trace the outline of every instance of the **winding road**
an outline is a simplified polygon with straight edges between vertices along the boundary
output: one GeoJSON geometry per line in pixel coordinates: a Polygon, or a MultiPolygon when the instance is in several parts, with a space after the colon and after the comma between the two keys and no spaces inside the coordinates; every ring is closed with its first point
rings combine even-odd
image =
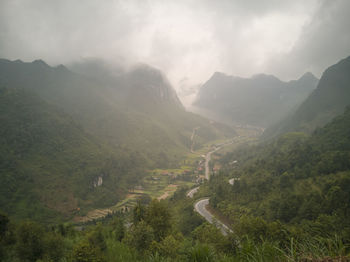
{"type": "MultiPolygon", "coordinates": [[[[221,221],[214,217],[214,215],[206,208],[209,204],[209,198],[204,198],[195,202],[194,207],[195,211],[197,212],[203,217],[210,223],[215,225],[222,233],[223,235],[227,235],[228,233],[232,233],[233,231],[221,221]]],[[[211,151],[206,154],[205,157],[205,179],[209,180],[210,176],[209,161],[210,163],[212,153],[213,153],[228,145],[232,144],[236,142],[241,142],[236,140],[241,138],[245,139],[244,137],[240,136],[239,136],[237,137],[219,145],[211,151]]],[[[200,187],[199,186],[192,189],[187,193],[187,197],[193,198],[194,194],[198,191],[200,187]]],[[[239,178],[232,178],[228,180],[228,183],[233,186],[236,180],[239,180],[239,178]]],[[[194,134],[191,138],[192,142],[194,143],[193,138],[194,140],[194,134]]],[[[237,163],[236,159],[233,163],[237,163]]]]}
{"type": "Polygon", "coordinates": [[[215,225],[221,231],[223,235],[228,235],[226,234],[234,232],[223,223],[215,218],[206,208],[207,205],[209,205],[209,198],[204,198],[206,199],[202,199],[196,202],[194,206],[196,212],[197,212],[202,216],[210,223],[215,225]]]}
{"type": "Polygon", "coordinates": [[[196,192],[197,194],[198,189],[199,191],[199,187],[199,186],[192,189],[188,192],[186,196],[192,198],[193,198],[193,196],[196,192]]]}
{"type": "MultiPolygon", "coordinates": [[[[203,217],[210,223],[215,225],[222,233],[223,235],[227,235],[228,233],[232,233],[233,231],[222,222],[214,217],[214,215],[208,211],[206,207],[209,205],[209,198],[206,198],[199,200],[194,204],[194,208],[196,212],[197,212],[203,217]]],[[[235,141],[232,140],[228,142],[223,144],[222,144],[206,154],[205,159],[205,177],[208,181],[210,177],[209,163],[211,159],[211,154],[219,150],[223,147],[231,144],[235,141]]],[[[200,187],[199,186],[192,189],[187,193],[187,197],[193,198],[193,195],[198,191],[200,187]]]]}

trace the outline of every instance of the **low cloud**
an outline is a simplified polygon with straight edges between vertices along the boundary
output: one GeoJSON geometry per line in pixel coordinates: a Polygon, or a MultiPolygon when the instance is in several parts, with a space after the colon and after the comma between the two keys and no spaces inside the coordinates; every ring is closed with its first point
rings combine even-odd
{"type": "Polygon", "coordinates": [[[51,64],[70,63],[85,57],[98,57],[126,65],[141,62],[148,63],[165,71],[176,89],[184,77],[188,86],[206,81],[214,71],[220,71],[235,75],[246,76],[262,72],[274,74],[284,79],[296,78],[305,71],[312,71],[319,75],[326,67],[349,54],[349,17],[346,10],[350,10],[350,2],[346,0],[322,1],[315,0],[279,1],[228,1],[193,0],[165,1],[158,0],[102,1],[94,0],[76,1],[66,0],[58,1],[36,0],[3,0],[0,4],[0,57],[29,61],[40,58],[51,64]]]}

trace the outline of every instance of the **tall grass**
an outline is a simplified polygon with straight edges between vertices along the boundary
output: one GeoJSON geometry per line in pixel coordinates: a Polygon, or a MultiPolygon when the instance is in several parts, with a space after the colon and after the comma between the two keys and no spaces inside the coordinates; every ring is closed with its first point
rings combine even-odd
{"type": "Polygon", "coordinates": [[[260,239],[262,240],[258,242],[254,241],[247,236],[242,239],[235,255],[231,257],[222,257],[221,261],[232,261],[261,262],[298,262],[315,261],[319,262],[323,261],[332,262],[330,261],[343,262],[350,261],[350,251],[349,246],[344,244],[341,238],[335,236],[332,238],[325,238],[317,237],[300,240],[298,240],[291,238],[287,246],[282,246],[280,242],[260,239]]]}
{"type": "MultiPolygon", "coordinates": [[[[336,235],[333,238],[327,238],[315,237],[298,240],[291,238],[288,244],[283,246],[280,242],[267,240],[262,239],[258,242],[248,237],[241,238],[240,245],[234,255],[225,255],[222,253],[217,253],[211,245],[203,244],[198,242],[193,246],[187,250],[186,255],[180,259],[181,261],[198,262],[209,262],[213,261],[224,262],[236,262],[240,261],[247,262],[321,262],[350,262],[350,249],[349,245],[345,245],[340,237],[336,235]]],[[[139,257],[135,251],[122,243],[107,239],[107,261],[133,261],[162,262],[178,261],[177,259],[169,257],[168,258],[155,253],[145,257],[139,257]]]]}
{"type": "Polygon", "coordinates": [[[305,239],[297,241],[293,238],[290,239],[290,246],[285,248],[275,247],[282,255],[283,261],[288,261],[292,262],[297,261],[344,261],[350,261],[350,257],[349,246],[344,244],[342,240],[339,236],[336,235],[332,238],[327,238],[317,237],[305,239]]]}

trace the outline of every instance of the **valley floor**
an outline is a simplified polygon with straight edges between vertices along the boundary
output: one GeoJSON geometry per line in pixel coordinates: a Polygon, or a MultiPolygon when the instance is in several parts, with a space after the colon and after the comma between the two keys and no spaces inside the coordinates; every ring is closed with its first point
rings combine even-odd
{"type": "MultiPolygon", "coordinates": [[[[242,144],[255,140],[260,134],[259,130],[243,127],[235,127],[238,135],[231,139],[210,141],[198,150],[193,150],[195,142],[195,133],[198,128],[194,128],[191,138],[192,143],[190,152],[185,156],[185,160],[181,164],[180,168],[176,169],[159,169],[149,170],[140,183],[129,189],[129,192],[124,199],[120,201],[111,207],[95,209],[90,211],[84,216],[75,216],[72,222],[79,223],[83,223],[102,218],[115,212],[123,212],[131,210],[140,198],[144,197],[155,198],[159,200],[168,198],[173,195],[177,188],[184,187],[190,188],[199,184],[206,179],[209,180],[210,173],[218,171],[220,167],[213,168],[215,170],[210,170],[209,164],[212,154],[219,151],[224,152],[230,151],[242,144]]],[[[215,156],[214,163],[218,156],[215,156]]]]}

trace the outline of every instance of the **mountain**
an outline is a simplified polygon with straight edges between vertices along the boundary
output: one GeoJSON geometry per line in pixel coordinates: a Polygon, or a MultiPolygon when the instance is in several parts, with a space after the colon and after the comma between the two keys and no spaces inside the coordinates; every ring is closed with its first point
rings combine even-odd
{"type": "Polygon", "coordinates": [[[28,64],[21,61],[12,61],[1,59],[0,64],[0,83],[8,88],[17,87],[33,91],[46,101],[59,107],[72,117],[89,133],[112,146],[122,146],[141,153],[148,159],[151,165],[159,167],[175,166],[183,158],[183,153],[189,150],[191,145],[190,138],[194,127],[201,127],[198,133],[197,146],[214,139],[231,135],[233,131],[196,115],[185,111],[178,99],[175,92],[164,75],[158,70],[146,65],[139,65],[126,72],[117,68],[114,75],[114,68],[105,63],[98,61],[83,63],[74,67],[76,73],[63,66],[52,67],[40,60],[28,64]]]}
{"type": "Polygon", "coordinates": [[[155,104],[163,104],[163,106],[174,105],[182,107],[181,103],[178,98],[176,92],[170,84],[166,77],[161,71],[146,64],[137,64],[127,71],[120,66],[110,63],[105,62],[104,60],[91,58],[89,59],[84,59],[79,62],[76,62],[68,66],[72,71],[86,76],[100,83],[103,83],[118,90],[119,103],[127,104],[132,107],[141,107],[142,110],[146,109],[145,105],[146,103],[148,107],[155,104]]]}
{"type": "Polygon", "coordinates": [[[129,103],[134,107],[140,107],[141,110],[146,110],[151,107],[154,109],[159,108],[159,105],[168,106],[172,106],[182,108],[182,105],[175,91],[161,71],[151,67],[147,65],[139,65],[124,75],[122,79],[123,82],[127,91],[125,100],[129,103]]]}
{"type": "Polygon", "coordinates": [[[264,136],[269,137],[286,132],[295,131],[311,132],[317,128],[323,126],[337,115],[341,114],[350,103],[350,56],[329,67],[322,75],[317,87],[300,106],[296,111],[269,129],[266,130],[264,136]]]}
{"type": "Polygon", "coordinates": [[[123,148],[111,148],[89,134],[67,114],[57,107],[46,102],[37,95],[30,91],[16,88],[0,88],[0,203],[1,209],[16,218],[29,218],[47,223],[67,219],[87,207],[98,207],[111,205],[123,197],[127,191],[127,187],[144,172],[146,164],[144,159],[123,148]]]}
{"type": "MultiPolygon", "coordinates": [[[[191,136],[193,131],[197,127],[195,149],[210,141],[235,135],[232,129],[185,111],[165,76],[159,70],[146,66],[139,66],[127,72],[111,74],[109,78],[100,79],[96,76],[73,72],[62,65],[53,68],[40,60],[30,63],[0,59],[0,66],[0,133],[0,174],[1,178],[0,207],[12,217],[21,218],[31,217],[36,220],[47,221],[68,220],[74,215],[82,215],[90,209],[111,206],[124,197],[128,189],[136,185],[151,168],[179,168],[192,146],[191,136]]],[[[108,74],[102,67],[98,74],[108,74]]]]}
{"type": "Polygon", "coordinates": [[[200,108],[211,111],[221,118],[224,118],[233,123],[255,125],[257,126],[266,127],[281,119],[302,102],[312,91],[317,85],[318,79],[310,73],[304,74],[300,79],[287,82],[284,82],[271,75],[266,75],[262,74],[256,75],[251,78],[243,78],[226,75],[222,73],[216,72],[201,88],[194,105],[200,108]]]}

